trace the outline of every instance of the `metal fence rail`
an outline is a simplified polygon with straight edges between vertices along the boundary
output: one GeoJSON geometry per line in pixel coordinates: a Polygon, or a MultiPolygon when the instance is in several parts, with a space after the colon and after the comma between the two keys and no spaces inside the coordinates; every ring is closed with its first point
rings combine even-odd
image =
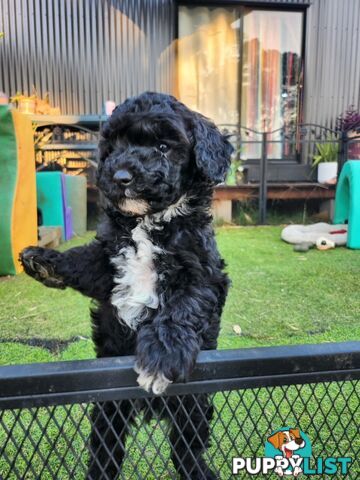
{"type": "MultiPolygon", "coordinates": [[[[346,343],[201,352],[190,382],[170,385],[165,396],[155,398],[137,386],[132,357],[0,367],[0,479],[75,479],[96,478],[149,479],[202,478],[231,479],[232,457],[264,457],[264,445],[271,432],[282,427],[299,428],[311,438],[314,458],[351,457],[352,461],[347,478],[356,479],[360,477],[359,455],[360,451],[359,423],[360,417],[360,342],[346,343]],[[97,438],[97,450],[90,446],[92,424],[97,438]],[[115,439],[114,448],[109,451],[107,440],[115,439]],[[205,440],[208,425],[210,430],[210,444],[205,440]],[[94,474],[88,474],[88,465],[92,465],[94,474]],[[107,462],[98,461],[106,455],[107,462]],[[215,477],[207,476],[211,470],[215,477]]],[[[250,478],[248,473],[236,478],[250,478]]],[[[310,478],[325,478],[322,474],[310,478]]],[[[343,478],[337,474],[332,478],[343,478]]]]}
{"type": "MultiPolygon", "coordinates": [[[[304,124],[289,124],[272,131],[259,131],[240,125],[219,125],[220,129],[227,134],[235,149],[236,155],[236,160],[241,162],[246,167],[259,165],[259,224],[265,224],[267,213],[267,191],[269,179],[268,174],[271,164],[282,164],[283,168],[290,165],[312,165],[315,155],[320,153],[321,147],[331,148],[333,159],[329,158],[329,151],[327,161],[338,161],[338,176],[343,166],[347,160],[360,158],[360,131],[358,127],[348,131],[343,131],[331,129],[325,126],[312,123],[304,124]]],[[[313,169],[313,173],[309,175],[308,182],[317,170],[313,169]]]]}
{"type": "MultiPolygon", "coordinates": [[[[272,131],[257,131],[242,125],[224,124],[218,126],[228,136],[235,149],[233,161],[242,166],[244,170],[253,169],[258,170],[259,176],[258,180],[259,196],[258,204],[260,224],[266,224],[268,193],[268,185],[271,181],[271,167],[275,165],[280,166],[288,176],[290,170],[296,167],[307,167],[306,182],[312,182],[316,169],[310,169],[315,154],[319,154],[319,148],[323,146],[332,147],[334,160],[338,162],[338,175],[347,160],[360,158],[360,132],[359,128],[349,131],[333,130],[323,125],[309,124],[289,124],[272,131]]],[[[50,164],[58,162],[64,169],[83,169],[87,174],[89,184],[94,185],[94,168],[96,164],[96,154],[99,129],[106,116],[91,116],[73,117],[73,121],[80,123],[66,124],[66,117],[57,116],[49,123],[45,123],[36,116],[34,120],[36,145],[35,152],[39,171],[50,164]]],[[[251,184],[252,178],[242,180],[251,184]]]]}

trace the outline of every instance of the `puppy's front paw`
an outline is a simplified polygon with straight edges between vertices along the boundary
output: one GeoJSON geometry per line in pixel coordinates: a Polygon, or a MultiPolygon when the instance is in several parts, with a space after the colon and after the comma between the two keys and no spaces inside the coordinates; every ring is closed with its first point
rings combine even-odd
{"type": "Polygon", "coordinates": [[[38,279],[44,279],[50,277],[54,274],[53,267],[45,259],[45,249],[40,247],[26,247],[20,254],[19,258],[24,268],[25,272],[29,275],[34,277],[38,279]]]}
{"type": "Polygon", "coordinates": [[[194,366],[199,349],[199,345],[196,336],[195,332],[180,328],[176,329],[174,325],[169,326],[163,323],[155,326],[153,322],[141,326],[137,335],[136,362],[135,372],[139,373],[138,382],[141,387],[158,395],[164,392],[170,383],[178,381],[187,381],[194,366]]]}
{"type": "Polygon", "coordinates": [[[66,288],[61,278],[56,275],[54,267],[46,257],[49,251],[41,247],[26,247],[20,254],[19,258],[27,274],[47,286],[57,288],[66,288]]]}
{"type": "Polygon", "coordinates": [[[135,367],[135,370],[138,375],[137,381],[140,387],[141,387],[148,392],[152,392],[156,395],[160,395],[165,392],[168,386],[172,381],[165,377],[163,373],[159,372],[152,374],[138,367],[135,367]]]}

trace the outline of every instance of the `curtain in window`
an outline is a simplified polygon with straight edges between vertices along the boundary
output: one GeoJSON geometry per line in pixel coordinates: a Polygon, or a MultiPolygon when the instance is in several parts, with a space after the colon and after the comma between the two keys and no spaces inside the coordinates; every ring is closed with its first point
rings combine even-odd
{"type": "MultiPolygon", "coordinates": [[[[182,6],[179,10],[178,73],[178,97],[191,108],[199,111],[212,119],[219,125],[240,125],[260,131],[270,131],[296,121],[298,112],[298,85],[300,73],[302,29],[302,13],[290,11],[225,7],[188,7],[182,6]]],[[[291,153],[288,144],[270,145],[268,153],[270,158],[283,158],[291,153]]],[[[255,159],[260,158],[260,145],[244,144],[241,153],[242,158],[255,159]]]]}
{"type": "Polygon", "coordinates": [[[218,124],[238,124],[239,120],[238,104],[239,84],[238,74],[239,70],[239,53],[238,30],[235,24],[238,17],[235,8],[179,7],[179,38],[177,47],[178,55],[178,97],[191,108],[200,112],[214,120],[218,124]]]}
{"type": "MultiPolygon", "coordinates": [[[[302,13],[281,11],[257,10],[246,8],[244,12],[243,25],[243,48],[241,98],[241,124],[253,129],[261,131],[272,131],[296,121],[298,110],[298,83],[300,74],[302,13]]],[[[271,158],[282,158],[287,152],[283,152],[284,146],[278,145],[270,145],[268,153],[271,158]]],[[[259,146],[247,147],[247,156],[257,158],[259,154],[259,146]]]]}

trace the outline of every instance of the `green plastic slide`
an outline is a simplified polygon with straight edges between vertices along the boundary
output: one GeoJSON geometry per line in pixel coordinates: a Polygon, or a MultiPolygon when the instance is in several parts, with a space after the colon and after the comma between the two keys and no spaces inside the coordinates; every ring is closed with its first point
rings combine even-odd
{"type": "Polygon", "coordinates": [[[335,224],[348,223],[348,234],[347,247],[354,249],[360,249],[360,161],[354,160],[349,160],[344,165],[338,180],[336,192],[334,222],[335,224]]]}

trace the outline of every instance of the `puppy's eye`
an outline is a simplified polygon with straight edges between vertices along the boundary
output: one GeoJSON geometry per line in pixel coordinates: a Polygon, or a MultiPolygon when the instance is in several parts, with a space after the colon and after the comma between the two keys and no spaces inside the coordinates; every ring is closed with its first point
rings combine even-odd
{"type": "Polygon", "coordinates": [[[168,145],[164,143],[160,143],[157,148],[158,148],[159,151],[163,153],[166,153],[169,149],[168,145]]]}

